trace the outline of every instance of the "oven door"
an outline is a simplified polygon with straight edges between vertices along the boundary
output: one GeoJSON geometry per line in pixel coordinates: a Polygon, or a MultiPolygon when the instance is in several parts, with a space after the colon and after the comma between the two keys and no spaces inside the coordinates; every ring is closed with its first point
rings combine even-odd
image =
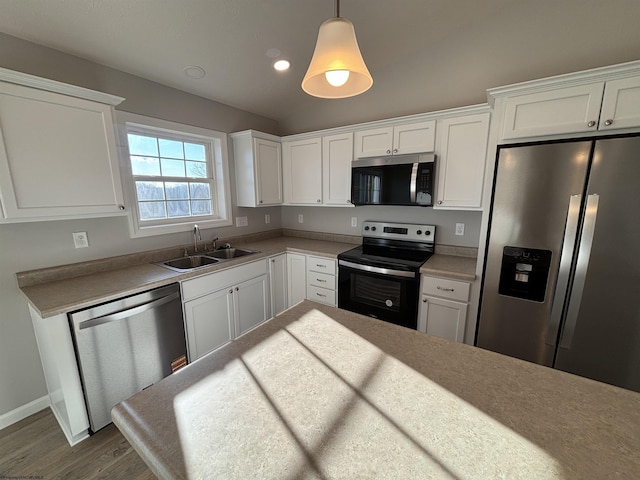
{"type": "Polygon", "coordinates": [[[417,330],[417,321],[419,278],[416,272],[391,270],[339,259],[338,307],[344,309],[417,330]]]}

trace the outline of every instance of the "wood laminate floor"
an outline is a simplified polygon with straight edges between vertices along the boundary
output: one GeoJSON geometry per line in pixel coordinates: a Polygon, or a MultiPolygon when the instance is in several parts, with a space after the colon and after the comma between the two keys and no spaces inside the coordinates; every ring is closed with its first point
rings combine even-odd
{"type": "Polygon", "coordinates": [[[80,479],[85,480],[104,479],[150,480],[156,478],[112,423],[94,435],[71,448],[51,411],[47,408],[27,418],[0,431],[0,478],[53,480],[62,479],[80,479]]]}

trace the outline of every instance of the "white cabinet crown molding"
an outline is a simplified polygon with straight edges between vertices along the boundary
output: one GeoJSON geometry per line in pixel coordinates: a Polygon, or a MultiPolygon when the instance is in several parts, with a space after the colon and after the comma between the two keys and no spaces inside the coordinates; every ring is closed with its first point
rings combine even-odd
{"type": "Polygon", "coordinates": [[[96,91],[89,89],[52,80],[20,72],[14,71],[0,67],[0,80],[9,83],[21,85],[70,96],[93,101],[113,106],[120,105],[125,99],[121,97],[96,91]]]}
{"type": "Polygon", "coordinates": [[[640,60],[620,64],[564,74],[538,79],[492,88],[487,90],[487,100],[489,105],[493,108],[496,99],[500,97],[542,92],[552,89],[583,85],[585,84],[629,77],[640,75],[640,60]]]}

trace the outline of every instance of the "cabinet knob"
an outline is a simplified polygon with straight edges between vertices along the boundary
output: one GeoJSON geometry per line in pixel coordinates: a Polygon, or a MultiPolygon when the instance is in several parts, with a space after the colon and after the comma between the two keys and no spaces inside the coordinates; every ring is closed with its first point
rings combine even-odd
{"type": "Polygon", "coordinates": [[[125,206],[121,204],[119,206],[118,204],[118,209],[122,211],[126,210],[125,209],[125,206]]]}
{"type": "Polygon", "coordinates": [[[422,301],[423,303],[427,303],[427,298],[423,298],[422,301]]]}
{"type": "Polygon", "coordinates": [[[592,120],[593,121],[589,121],[587,124],[588,127],[594,127],[596,124],[596,122],[592,120]]]}
{"type": "Polygon", "coordinates": [[[609,119],[607,119],[604,123],[605,126],[609,126],[613,124],[613,120],[609,119]]]}
{"type": "Polygon", "coordinates": [[[437,203],[439,205],[441,205],[443,203],[442,200],[438,200],[437,203]]]}
{"type": "Polygon", "coordinates": [[[239,287],[235,287],[235,290],[236,292],[239,291],[239,287]]]}
{"type": "Polygon", "coordinates": [[[388,154],[392,153],[391,152],[391,150],[389,149],[385,152],[388,154]]]}
{"type": "Polygon", "coordinates": [[[275,259],[271,259],[271,263],[275,263],[275,259]]]}
{"type": "Polygon", "coordinates": [[[318,198],[317,203],[321,203],[321,199],[319,199],[318,198]]]}
{"type": "Polygon", "coordinates": [[[233,293],[233,289],[230,289],[229,292],[231,295],[233,293]]]}
{"type": "Polygon", "coordinates": [[[262,204],[263,202],[263,200],[260,200],[259,203],[262,204]]]}
{"type": "Polygon", "coordinates": [[[394,153],[398,153],[398,149],[394,149],[393,152],[394,153]]]}

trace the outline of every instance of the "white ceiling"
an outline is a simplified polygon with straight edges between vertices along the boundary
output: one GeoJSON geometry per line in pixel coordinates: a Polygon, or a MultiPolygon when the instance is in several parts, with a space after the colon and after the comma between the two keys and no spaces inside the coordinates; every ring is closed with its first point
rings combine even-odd
{"type": "Polygon", "coordinates": [[[334,15],[334,0],[0,0],[0,31],[154,81],[277,120],[291,132],[483,102],[486,88],[535,78],[626,61],[640,59],[640,0],[341,0],[341,14],[354,23],[361,50],[374,79],[374,87],[362,96],[344,100],[322,100],[307,96],[299,87],[313,50],[319,24],[334,15]],[[290,72],[274,72],[267,50],[276,48],[293,64],[290,72]],[[192,64],[202,67],[207,73],[203,79],[188,78],[182,70],[192,64]]]}

